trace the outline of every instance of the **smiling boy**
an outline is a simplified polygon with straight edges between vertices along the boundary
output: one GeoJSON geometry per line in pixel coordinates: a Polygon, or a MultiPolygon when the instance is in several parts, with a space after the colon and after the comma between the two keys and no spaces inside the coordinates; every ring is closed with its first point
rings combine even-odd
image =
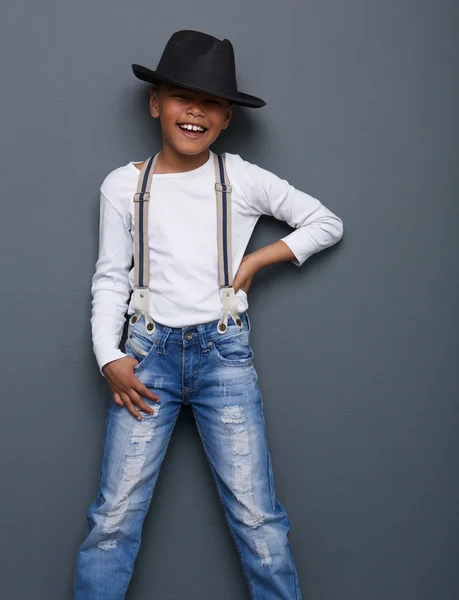
{"type": "Polygon", "coordinates": [[[182,405],[190,405],[243,568],[251,598],[259,600],[302,599],[288,535],[291,526],[284,508],[277,498],[250,335],[247,294],[254,276],[263,266],[287,260],[300,267],[309,256],[338,242],[343,233],[342,221],[316,198],[295,188],[285,180],[233,153],[216,154],[209,148],[231,121],[233,104],[256,108],[266,105],[261,98],[237,91],[232,43],[201,32],[186,30],[175,32],[167,44],[156,71],[133,64],[136,76],[157,86],[150,91],[150,114],[161,121],[161,150],[142,163],[131,162],[109,173],[100,187],[100,251],[92,283],[93,307],[91,320],[95,357],[113,395],[105,426],[103,460],[98,494],[88,510],[88,529],[78,552],[73,600],[117,600],[125,597],[140,545],[141,533],[165,453],[182,405]],[[263,213],[290,223],[294,231],[270,245],[243,256],[256,223],[263,213]],[[118,348],[126,314],[130,316],[125,352],[118,348]]]}

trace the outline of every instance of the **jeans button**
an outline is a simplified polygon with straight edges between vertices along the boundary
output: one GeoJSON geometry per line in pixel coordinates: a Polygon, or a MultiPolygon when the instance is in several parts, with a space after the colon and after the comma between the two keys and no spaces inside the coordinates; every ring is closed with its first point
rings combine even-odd
{"type": "Polygon", "coordinates": [[[186,340],[190,340],[194,337],[193,336],[192,332],[188,331],[189,332],[186,332],[184,337],[185,337],[186,340]]]}

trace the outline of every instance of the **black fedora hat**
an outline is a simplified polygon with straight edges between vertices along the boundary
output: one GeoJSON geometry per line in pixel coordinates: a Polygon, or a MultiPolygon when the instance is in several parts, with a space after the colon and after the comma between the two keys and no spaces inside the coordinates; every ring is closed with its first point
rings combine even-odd
{"type": "Polygon", "coordinates": [[[191,30],[179,30],[174,33],[168,41],[155,71],[139,64],[132,64],[133,73],[141,80],[152,83],[163,82],[206,93],[227,99],[238,105],[254,108],[262,107],[267,104],[261,98],[238,91],[236,81],[234,51],[231,42],[227,39],[220,40],[213,36],[199,31],[191,30]]]}

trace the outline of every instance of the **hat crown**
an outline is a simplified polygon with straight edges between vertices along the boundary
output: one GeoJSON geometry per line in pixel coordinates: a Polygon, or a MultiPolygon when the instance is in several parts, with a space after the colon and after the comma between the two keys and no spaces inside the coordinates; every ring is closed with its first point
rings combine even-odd
{"type": "Polygon", "coordinates": [[[224,94],[235,95],[237,91],[234,51],[231,43],[228,39],[220,40],[209,34],[193,30],[179,30],[172,35],[166,45],[158,64],[156,72],[178,82],[211,90],[215,89],[224,94]]]}
{"type": "Polygon", "coordinates": [[[132,64],[133,73],[140,79],[152,83],[162,82],[191,89],[225,98],[236,104],[255,108],[264,106],[266,102],[259,97],[239,91],[237,87],[234,51],[230,40],[226,39],[221,40],[209,34],[194,30],[185,29],[176,31],[169,39],[160,58],[156,71],[140,64],[132,64]]]}

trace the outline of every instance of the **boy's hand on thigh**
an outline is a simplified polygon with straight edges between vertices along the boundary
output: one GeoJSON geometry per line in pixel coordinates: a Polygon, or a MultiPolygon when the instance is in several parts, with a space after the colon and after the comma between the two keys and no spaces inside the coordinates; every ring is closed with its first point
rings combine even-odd
{"type": "Polygon", "coordinates": [[[133,368],[140,362],[133,357],[127,356],[106,364],[103,368],[103,372],[107,380],[112,392],[114,402],[120,406],[125,406],[134,417],[141,421],[142,415],[134,408],[137,406],[147,413],[153,413],[154,409],[147,405],[140,395],[142,395],[156,402],[160,402],[159,396],[150,391],[135,375],[133,368]]]}

